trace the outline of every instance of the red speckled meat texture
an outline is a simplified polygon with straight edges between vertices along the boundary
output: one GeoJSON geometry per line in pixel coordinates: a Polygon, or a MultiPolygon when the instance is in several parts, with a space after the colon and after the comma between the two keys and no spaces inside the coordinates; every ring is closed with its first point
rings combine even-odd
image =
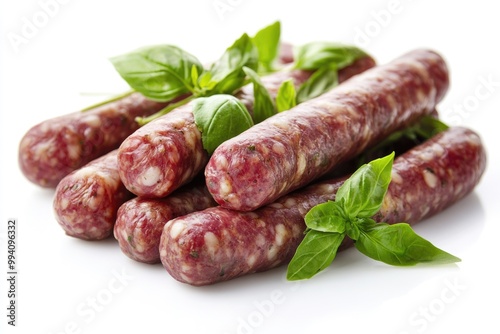
{"type": "MultiPolygon", "coordinates": [[[[215,207],[174,219],[166,224],[161,238],[160,249],[161,260],[164,267],[176,280],[193,285],[206,285],[228,280],[244,275],[267,270],[288,262],[292,257],[303,236],[305,228],[304,216],[313,206],[334,199],[337,190],[346,178],[321,182],[291,193],[270,204],[252,212],[241,212],[215,207]]],[[[404,222],[413,224],[439,212],[470,193],[480,180],[486,166],[486,153],[478,135],[469,129],[457,127],[443,132],[396,158],[393,165],[392,180],[380,211],[374,217],[375,221],[391,223],[404,222]]],[[[353,243],[346,242],[342,247],[346,247],[353,243]]]]}
{"type": "Polygon", "coordinates": [[[124,186],[119,177],[117,165],[117,150],[114,150],[64,177],[56,188],[53,204],[56,219],[67,235],[86,240],[99,240],[107,238],[112,234],[118,209],[122,204],[134,196],[124,186]]]}
{"type": "MultiPolygon", "coordinates": [[[[126,187],[132,192],[138,196],[149,198],[161,198],[167,196],[176,189],[190,181],[203,170],[209,158],[202,144],[200,130],[195,126],[192,110],[192,104],[187,104],[145,125],[126,139],[120,147],[118,157],[120,175],[126,187]]],[[[280,72],[263,77],[262,81],[272,97],[275,97],[282,82],[292,78],[296,88],[308,79],[311,73],[307,71],[292,71],[290,72],[280,72]]],[[[365,56],[339,72],[339,80],[345,80],[375,65],[374,59],[365,56]]],[[[253,101],[253,85],[247,85],[236,95],[246,106],[250,113],[252,113],[253,101]]]]}
{"type": "Polygon", "coordinates": [[[122,99],[84,112],[77,112],[47,120],[33,127],[25,134],[20,143],[18,159],[21,170],[28,180],[42,187],[55,188],[61,179],[73,171],[81,167],[87,163],[117,148],[125,138],[139,128],[135,118],[141,116],[148,116],[162,109],[166,104],[148,100],[139,93],[134,93],[122,99]]]}
{"type": "Polygon", "coordinates": [[[122,252],[130,258],[137,261],[147,263],[160,263],[159,248],[160,238],[165,224],[170,220],[183,215],[208,208],[217,205],[214,201],[203,182],[196,182],[193,184],[191,183],[176,191],[171,195],[161,199],[148,199],[137,197],[126,202],[119,208],[116,221],[114,228],[114,236],[118,241],[122,252]]]}
{"type": "Polygon", "coordinates": [[[430,50],[415,50],[385,65],[375,67],[352,78],[322,96],[300,104],[288,111],[273,116],[219,146],[208,162],[205,172],[208,187],[217,202],[225,208],[244,211],[250,211],[269,203],[289,192],[304,186],[326,174],[342,162],[352,158],[369,146],[374,145],[389,134],[410,124],[423,115],[431,114],[448,89],[448,69],[441,56],[430,50]]]}

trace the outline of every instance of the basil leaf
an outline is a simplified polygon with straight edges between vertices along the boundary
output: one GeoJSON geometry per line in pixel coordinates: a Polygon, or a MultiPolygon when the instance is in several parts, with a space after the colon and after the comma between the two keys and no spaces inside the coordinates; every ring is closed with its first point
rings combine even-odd
{"type": "Polygon", "coordinates": [[[276,98],[276,102],[277,112],[281,112],[292,108],[296,106],[296,92],[294,84],[292,79],[284,81],[280,86],[276,98]]]}
{"type": "Polygon", "coordinates": [[[294,256],[288,265],[287,272],[287,280],[296,280],[307,279],[312,277],[329,266],[334,259],[341,243],[345,236],[344,234],[336,233],[327,233],[313,230],[309,230],[298,247],[294,256]]]}
{"type": "Polygon", "coordinates": [[[404,135],[414,140],[416,137],[420,137],[422,141],[424,141],[431,138],[437,134],[446,130],[450,127],[438,119],[434,117],[430,116],[422,116],[419,120],[415,125],[410,127],[408,132],[404,135]]]}
{"type": "Polygon", "coordinates": [[[200,77],[198,85],[201,90],[200,96],[209,96],[215,94],[230,94],[242,86],[245,82],[246,75],[242,68],[245,66],[250,68],[256,70],[258,66],[258,52],[256,47],[250,38],[247,34],[243,34],[240,38],[233,43],[233,45],[226,49],[225,53],[211,66],[209,70],[203,73],[200,77]]]}
{"type": "Polygon", "coordinates": [[[258,31],[252,39],[253,42],[257,48],[258,52],[259,69],[259,73],[273,72],[273,63],[277,56],[279,48],[280,37],[281,31],[281,25],[279,21],[276,22],[258,31]]]}
{"type": "Polygon", "coordinates": [[[297,94],[297,102],[301,103],[305,101],[316,97],[330,90],[338,85],[338,72],[334,65],[330,65],[319,69],[312,74],[310,78],[299,87],[297,94]]]}
{"type": "Polygon", "coordinates": [[[342,207],[339,203],[332,201],[327,201],[329,202],[322,203],[315,206],[306,214],[305,219],[306,226],[310,229],[323,232],[327,232],[344,233],[346,230],[346,217],[343,211],[342,207]]]}
{"type": "Polygon", "coordinates": [[[377,157],[387,154],[387,152],[395,151],[396,156],[405,151],[433,137],[437,134],[448,129],[447,125],[434,117],[430,116],[423,116],[413,125],[395,132],[391,134],[376,145],[368,149],[356,159],[356,165],[359,166],[377,157]]]}
{"type": "Polygon", "coordinates": [[[356,247],[359,251],[373,259],[392,265],[399,266],[409,266],[424,262],[430,262],[443,264],[448,263],[460,262],[460,259],[436,247],[428,241],[416,234],[408,224],[402,223],[391,225],[383,223],[376,223],[372,220],[364,224],[359,237],[355,244],[356,247]]]}
{"type": "Polygon", "coordinates": [[[191,80],[192,67],[196,68],[198,72],[202,71],[203,67],[197,58],[185,51],[175,46],[169,45],[157,45],[142,48],[123,55],[117,56],[110,59],[115,68],[125,81],[134,89],[150,99],[158,101],[169,101],[176,97],[194,90],[193,84],[191,80]]]}
{"type": "Polygon", "coordinates": [[[350,219],[358,218],[371,217],[379,210],[391,180],[391,173],[394,156],[394,152],[389,155],[379,159],[374,160],[369,163],[362,166],[347,179],[338,190],[336,196],[336,201],[343,201],[344,210],[350,219]]]}
{"type": "Polygon", "coordinates": [[[203,98],[199,98],[193,101],[193,108],[194,120],[202,135],[202,140],[203,146],[210,155],[223,142],[239,134],[252,126],[253,122],[245,106],[236,97],[229,95],[220,94],[203,98]]]}
{"type": "Polygon", "coordinates": [[[294,50],[295,68],[307,70],[315,70],[327,66],[336,65],[337,69],[341,69],[353,63],[360,58],[367,56],[366,52],[354,46],[345,45],[331,42],[312,42],[299,47],[294,50]]]}
{"type": "Polygon", "coordinates": [[[253,85],[254,98],[253,115],[253,119],[256,124],[270,117],[276,113],[274,103],[268,91],[264,86],[257,73],[248,67],[244,67],[243,70],[249,77],[253,85]]]}

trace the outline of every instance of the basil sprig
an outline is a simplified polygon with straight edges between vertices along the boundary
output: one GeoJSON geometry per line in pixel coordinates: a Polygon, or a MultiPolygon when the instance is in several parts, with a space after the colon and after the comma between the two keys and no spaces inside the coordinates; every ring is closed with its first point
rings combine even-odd
{"type": "Polygon", "coordinates": [[[313,207],[305,216],[305,222],[307,227],[305,236],[288,266],[287,275],[288,280],[309,279],[329,266],[334,259],[339,247],[346,236],[354,240],[355,246],[359,251],[371,258],[391,265],[408,266],[423,262],[444,263],[460,262],[460,259],[436,247],[431,243],[416,234],[408,224],[404,223],[390,225],[385,223],[376,223],[371,217],[379,211],[391,180],[391,173],[394,153],[382,158],[374,160],[362,166],[348,179],[344,183],[337,192],[335,201],[329,201],[313,207]]]}
{"type": "Polygon", "coordinates": [[[256,70],[258,66],[258,51],[252,40],[246,33],[239,37],[209,69],[204,69],[199,60],[187,52],[175,46],[169,45],[159,45],[142,48],[123,55],[111,58],[111,62],[122,77],[134,90],[153,100],[167,102],[184,95],[188,96],[166,107],[157,113],[146,118],[138,118],[139,125],[143,125],[181,105],[185,104],[197,97],[204,97],[216,94],[231,94],[246,83],[246,74],[243,70],[244,66],[256,70]]]}

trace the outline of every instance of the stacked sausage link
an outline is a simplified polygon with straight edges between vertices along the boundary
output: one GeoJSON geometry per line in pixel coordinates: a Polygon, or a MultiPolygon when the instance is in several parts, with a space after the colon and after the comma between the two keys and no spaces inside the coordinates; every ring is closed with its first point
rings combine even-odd
{"type": "Polygon", "coordinates": [[[221,206],[235,210],[250,211],[269,203],[291,191],[304,186],[330,171],[341,162],[352,158],[391,133],[407,126],[423,115],[431,114],[439,101],[443,98],[449,86],[447,66],[441,56],[429,50],[415,50],[387,64],[373,68],[355,77],[320,97],[300,104],[285,113],[280,113],[254,126],[240,135],[225,142],[216,149],[209,161],[205,171],[207,185],[214,198],[221,206]]]}
{"type": "Polygon", "coordinates": [[[80,111],[48,120],[34,126],[25,134],[20,143],[18,160],[21,170],[28,180],[42,187],[55,188],[61,179],[73,171],[82,167],[93,160],[119,147],[123,140],[139,128],[134,118],[151,115],[165,107],[167,104],[149,100],[139,93],[132,94],[116,101],[84,112],[80,111]]]}
{"type": "MultiPolygon", "coordinates": [[[[334,199],[336,192],[346,178],[336,179],[320,182],[282,197],[275,202],[251,212],[244,212],[215,207],[174,219],[166,224],[161,238],[160,251],[162,264],[176,280],[193,285],[205,285],[224,281],[248,274],[268,270],[288,262],[291,258],[303,237],[305,228],[304,216],[315,205],[334,199]]],[[[376,221],[390,223],[406,222],[412,224],[441,211],[472,191],[484,172],[486,161],[486,155],[479,136],[469,129],[457,127],[443,132],[396,158],[393,165],[392,180],[380,211],[373,217],[376,221]]],[[[344,243],[343,248],[349,245],[344,243]]]]}

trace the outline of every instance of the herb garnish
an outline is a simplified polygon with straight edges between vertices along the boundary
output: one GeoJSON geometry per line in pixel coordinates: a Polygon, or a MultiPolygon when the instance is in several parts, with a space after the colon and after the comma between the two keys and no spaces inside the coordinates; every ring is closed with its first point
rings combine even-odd
{"type": "Polygon", "coordinates": [[[382,158],[374,160],[362,166],[338,189],[335,200],[320,204],[312,208],[305,216],[305,222],[307,227],[305,236],[288,266],[287,279],[292,280],[308,279],[328,267],[335,257],[339,247],[346,236],[353,240],[356,248],[361,252],[371,258],[391,265],[408,266],[423,262],[444,263],[460,262],[460,259],[436,247],[428,241],[417,235],[407,223],[400,223],[391,225],[384,223],[376,223],[371,217],[379,211],[391,180],[391,173],[394,153],[382,158]]]}

